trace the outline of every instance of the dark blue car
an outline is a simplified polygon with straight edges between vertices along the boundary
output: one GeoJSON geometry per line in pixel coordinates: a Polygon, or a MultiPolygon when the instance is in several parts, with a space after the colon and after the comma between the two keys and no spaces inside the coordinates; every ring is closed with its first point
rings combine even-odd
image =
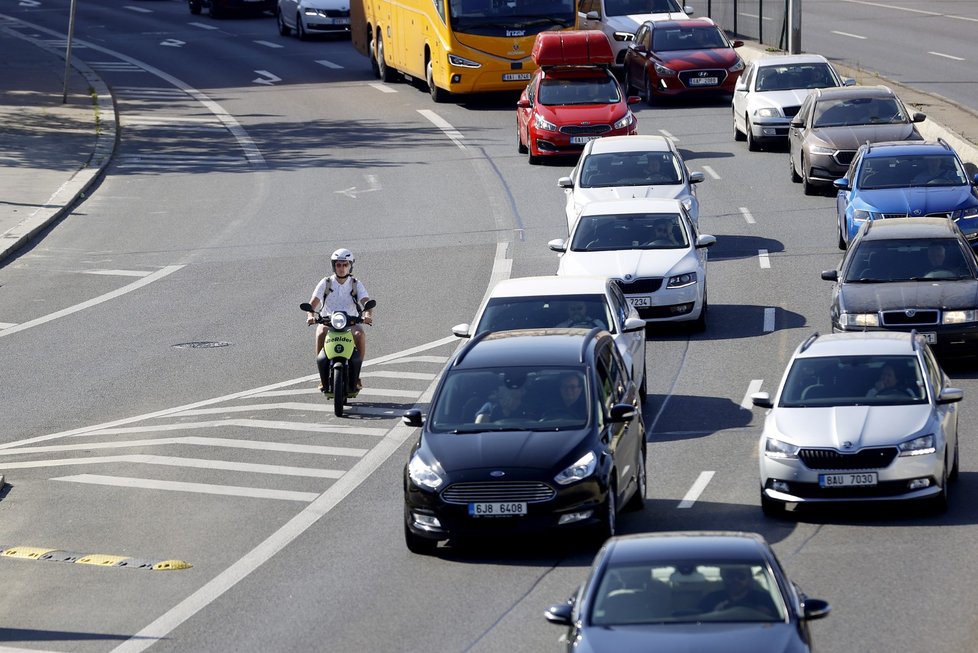
{"type": "Polygon", "coordinates": [[[845,250],[862,225],[869,220],[904,217],[946,217],[954,221],[965,235],[972,247],[978,247],[978,178],[973,167],[966,167],[952,147],[940,139],[936,142],[891,142],[867,144],[860,147],[845,177],[836,180],[839,248],[845,250]]]}

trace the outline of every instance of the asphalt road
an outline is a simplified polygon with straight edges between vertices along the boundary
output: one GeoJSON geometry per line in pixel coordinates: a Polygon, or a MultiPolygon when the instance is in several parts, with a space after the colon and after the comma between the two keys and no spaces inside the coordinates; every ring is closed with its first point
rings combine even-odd
{"type": "MultiPolygon", "coordinates": [[[[0,646],[47,651],[478,651],[558,651],[560,630],[542,620],[543,609],[566,598],[584,577],[593,551],[558,539],[415,557],[402,545],[400,474],[413,433],[399,424],[398,414],[426,396],[455,344],[449,327],[470,319],[492,278],[553,273],[557,260],[545,243],[563,232],[563,197],[555,182],[572,163],[531,166],[516,151],[512,98],[434,106],[425,91],[409,84],[379,85],[349,43],[279,37],[270,18],[222,20],[190,16],[181,1],[132,1],[79,8],[75,53],[100,72],[116,96],[121,121],[119,153],[100,188],[42,241],[0,270],[0,321],[35,325],[0,337],[4,373],[0,462],[10,485],[0,501],[0,544],[155,561],[187,561],[189,570],[154,571],[0,558],[0,646]],[[337,420],[315,391],[310,333],[297,306],[326,272],[326,255],[341,244],[357,252],[356,273],[379,302],[370,338],[366,390],[349,419],[337,420]]],[[[756,444],[762,415],[743,406],[749,389],[774,390],[792,349],[814,330],[827,332],[829,285],[817,275],[837,263],[833,197],[806,197],[789,180],[785,152],[750,153],[732,138],[727,104],[640,107],[639,132],[672,135],[692,170],[700,170],[701,231],[718,236],[709,271],[711,314],[706,334],[656,329],[648,345],[650,505],[621,519],[622,532],[686,529],[752,529],[769,538],[789,572],[809,594],[831,601],[834,614],[814,627],[820,650],[968,651],[974,640],[974,545],[978,484],[973,401],[978,385],[973,368],[951,372],[967,393],[962,409],[961,475],[948,515],[934,518],[905,508],[816,511],[783,522],[764,519],[758,506],[756,444]]],[[[67,1],[18,7],[25,34],[57,39],[67,1]]]]}

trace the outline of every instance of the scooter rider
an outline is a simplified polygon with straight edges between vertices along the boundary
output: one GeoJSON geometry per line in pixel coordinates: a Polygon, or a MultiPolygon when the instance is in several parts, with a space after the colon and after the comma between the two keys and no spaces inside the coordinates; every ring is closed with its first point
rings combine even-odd
{"type": "MultiPolygon", "coordinates": [[[[353,264],[356,260],[350,249],[340,248],[333,252],[330,258],[333,274],[322,279],[317,285],[309,302],[317,311],[322,304],[323,308],[321,312],[327,315],[336,311],[342,311],[352,315],[361,315],[366,324],[372,324],[371,310],[361,311],[361,307],[369,298],[366,287],[352,275],[353,264]]],[[[365,334],[361,325],[353,324],[352,329],[355,344],[360,356],[361,361],[365,359],[365,334]]],[[[328,327],[320,323],[317,328],[315,339],[317,357],[322,353],[328,327]]],[[[315,324],[316,319],[314,313],[307,313],[307,325],[315,324]]],[[[356,389],[360,389],[359,374],[356,374],[357,384],[356,389]]]]}

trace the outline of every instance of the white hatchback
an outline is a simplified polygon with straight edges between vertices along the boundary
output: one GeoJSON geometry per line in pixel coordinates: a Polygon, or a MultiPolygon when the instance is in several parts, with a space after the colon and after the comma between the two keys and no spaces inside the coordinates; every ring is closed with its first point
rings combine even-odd
{"type": "Polygon", "coordinates": [[[707,309],[707,248],[717,243],[713,235],[699,235],[682,202],[674,199],[637,199],[593,202],[585,206],[568,239],[556,239],[547,243],[551,250],[561,253],[557,276],[604,275],[615,279],[630,303],[647,322],[690,322],[697,331],[705,328],[707,309]]]}
{"type": "Polygon", "coordinates": [[[460,324],[453,327],[453,333],[459,338],[468,338],[486,332],[544,328],[601,328],[609,331],[644,400],[647,388],[645,365],[646,355],[645,321],[639,318],[638,312],[629,304],[618,285],[607,277],[595,276],[561,277],[553,276],[537,276],[504,280],[496,284],[482,303],[472,324],[460,324]]]}
{"type": "Polygon", "coordinates": [[[671,140],[659,135],[630,135],[626,136],[610,136],[590,141],[585,147],[577,164],[569,176],[558,179],[558,186],[565,189],[566,197],[565,211],[569,233],[585,205],[592,201],[647,197],[680,199],[686,209],[694,225],[698,227],[699,205],[694,186],[705,179],[703,172],[690,173],[681,155],[671,140]]]}
{"type": "Polygon", "coordinates": [[[301,41],[315,34],[328,34],[349,35],[351,29],[350,6],[349,0],[279,0],[276,11],[278,28],[281,35],[288,36],[293,30],[301,41]]]}

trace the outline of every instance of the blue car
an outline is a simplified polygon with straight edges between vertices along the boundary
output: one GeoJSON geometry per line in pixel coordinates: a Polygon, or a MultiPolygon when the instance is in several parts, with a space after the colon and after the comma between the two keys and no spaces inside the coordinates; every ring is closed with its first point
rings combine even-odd
{"type": "Polygon", "coordinates": [[[973,248],[978,248],[978,177],[972,164],[965,166],[953,148],[942,139],[935,142],[899,142],[867,143],[859,148],[845,177],[833,182],[837,189],[838,247],[845,250],[863,224],[871,220],[905,217],[948,217],[957,224],[973,248]]]}

